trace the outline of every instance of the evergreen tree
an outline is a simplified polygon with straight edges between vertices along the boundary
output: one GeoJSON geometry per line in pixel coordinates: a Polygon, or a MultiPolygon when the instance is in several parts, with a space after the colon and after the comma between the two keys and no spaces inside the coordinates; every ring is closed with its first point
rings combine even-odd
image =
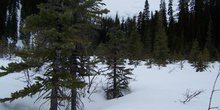
{"type": "Polygon", "coordinates": [[[170,22],[174,22],[173,11],[173,0],[169,0],[168,9],[169,20],[170,22]]]}
{"type": "Polygon", "coordinates": [[[151,33],[149,27],[146,32],[145,38],[143,42],[144,42],[144,46],[142,47],[144,47],[144,51],[146,52],[143,52],[149,56],[151,55],[152,49],[152,38],[151,33]]]}
{"type": "Polygon", "coordinates": [[[191,34],[190,31],[191,27],[189,25],[189,0],[179,0],[179,6],[178,10],[179,8],[178,19],[177,36],[181,37],[181,35],[185,35],[183,36],[184,40],[183,38],[183,43],[185,47],[183,48],[186,50],[190,49],[186,47],[186,46],[190,45],[187,43],[191,43],[192,38],[190,34],[191,34]]]}
{"type": "Polygon", "coordinates": [[[202,53],[203,57],[204,64],[207,65],[208,65],[208,63],[210,60],[210,54],[208,49],[206,48],[205,48],[202,53]]]}
{"type": "Polygon", "coordinates": [[[167,37],[165,29],[165,26],[163,24],[163,17],[164,16],[160,15],[158,21],[157,20],[156,30],[154,42],[153,53],[153,57],[156,64],[158,64],[159,68],[161,66],[165,66],[167,63],[167,61],[166,61],[169,57],[169,50],[167,41],[167,37]]]}
{"type": "Polygon", "coordinates": [[[142,35],[143,35],[143,30],[144,32],[142,25],[143,27],[143,15],[142,11],[140,11],[138,16],[137,23],[137,29],[139,34],[142,35]]]}
{"type": "Polygon", "coordinates": [[[128,52],[131,65],[133,63],[138,64],[138,61],[143,59],[144,58],[143,51],[143,43],[141,41],[141,37],[138,33],[136,27],[137,26],[133,26],[131,33],[128,39],[127,40],[128,43],[127,44],[128,52]]]}
{"type": "Polygon", "coordinates": [[[110,38],[109,42],[108,42],[105,44],[99,46],[99,56],[104,58],[106,61],[107,67],[110,72],[106,74],[108,78],[107,87],[105,88],[106,94],[107,99],[111,99],[120,97],[124,95],[124,92],[129,90],[128,83],[129,85],[129,79],[132,79],[127,75],[131,75],[131,69],[125,69],[125,67],[124,65],[127,52],[126,51],[126,44],[125,33],[117,28],[115,27],[116,28],[112,28],[110,32],[108,34],[110,38]]]}
{"type": "Polygon", "coordinates": [[[196,57],[198,57],[198,61],[197,61],[195,66],[196,70],[196,72],[201,72],[205,70],[206,70],[207,66],[208,68],[209,57],[209,53],[206,47],[203,51],[204,52],[200,52],[198,56],[196,57]]]}
{"type": "MultiPolygon", "coordinates": [[[[108,41],[109,41],[109,35],[108,37],[107,33],[114,25],[114,20],[110,17],[104,17],[106,18],[102,18],[100,22],[102,23],[100,23],[101,27],[100,32],[99,31],[100,36],[97,44],[97,46],[100,42],[105,43],[108,41]]],[[[123,25],[125,26],[125,24],[123,25]]],[[[127,27],[123,27],[125,28],[127,27]]]]}
{"type": "Polygon", "coordinates": [[[31,96],[39,92],[45,91],[41,97],[49,98],[51,103],[50,110],[57,110],[59,103],[57,102],[70,101],[71,103],[71,110],[76,110],[77,106],[77,88],[81,88],[85,86],[84,82],[80,81],[77,61],[78,57],[78,50],[81,45],[89,44],[87,33],[83,30],[86,29],[90,30],[95,27],[93,20],[99,18],[98,14],[106,13],[109,11],[106,9],[100,10],[99,7],[101,5],[105,5],[99,0],[80,0],[76,1],[68,0],[50,0],[48,3],[42,4],[38,6],[40,12],[36,14],[28,16],[25,22],[25,26],[23,29],[24,31],[29,32],[35,33],[35,45],[34,49],[28,52],[18,52],[17,55],[21,57],[23,61],[19,63],[11,63],[6,67],[2,67],[0,68],[6,72],[1,72],[0,76],[4,76],[10,73],[16,72],[20,72],[26,69],[33,68],[39,69],[45,64],[49,64],[45,73],[42,75],[35,76],[35,80],[33,84],[27,87],[22,90],[12,93],[11,98],[0,99],[1,102],[12,101],[21,97],[31,96]],[[61,88],[65,88],[70,91],[70,95],[61,89],[61,88]]]}
{"type": "Polygon", "coordinates": [[[189,63],[190,63],[194,66],[195,66],[198,60],[198,56],[200,51],[198,42],[196,41],[198,40],[195,40],[192,47],[191,52],[190,50],[189,59],[188,57],[189,63]]]}
{"type": "Polygon", "coordinates": [[[166,12],[167,10],[166,9],[166,5],[165,0],[161,0],[160,7],[160,13],[162,17],[163,15],[162,20],[163,18],[163,24],[165,28],[166,34],[167,32],[167,23],[168,25],[167,20],[167,16],[166,12]]]}
{"type": "Polygon", "coordinates": [[[216,57],[213,43],[212,39],[213,41],[212,37],[213,37],[212,33],[212,29],[211,22],[209,22],[208,28],[206,41],[205,45],[205,49],[206,47],[209,51],[210,55],[210,57],[215,58],[216,57]]]}
{"type": "Polygon", "coordinates": [[[145,0],[144,10],[143,13],[143,17],[146,24],[149,19],[150,15],[149,7],[149,3],[148,0],[145,0]]]}
{"type": "Polygon", "coordinates": [[[173,53],[175,50],[175,43],[178,41],[175,41],[176,33],[176,26],[174,25],[176,25],[173,14],[173,0],[169,0],[169,4],[168,7],[169,5],[168,11],[169,19],[168,32],[167,30],[168,34],[168,43],[169,41],[168,47],[169,47],[171,52],[173,53]]]}

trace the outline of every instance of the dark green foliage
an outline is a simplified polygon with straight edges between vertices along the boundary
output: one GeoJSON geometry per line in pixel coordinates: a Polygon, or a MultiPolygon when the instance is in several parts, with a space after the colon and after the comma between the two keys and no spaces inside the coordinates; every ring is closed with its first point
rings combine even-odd
{"type": "Polygon", "coordinates": [[[149,6],[150,8],[148,1],[149,0],[146,0],[145,3],[143,13],[143,17],[145,25],[146,25],[148,20],[149,20],[150,16],[150,12],[149,9],[150,11],[149,6]]]}
{"type": "Polygon", "coordinates": [[[127,54],[126,46],[125,33],[117,28],[115,27],[116,28],[112,28],[110,32],[108,34],[110,38],[109,42],[106,43],[99,46],[99,56],[103,58],[106,62],[108,70],[110,70],[110,72],[106,74],[108,78],[107,87],[105,88],[106,94],[107,99],[111,99],[116,98],[123,96],[125,91],[129,90],[128,83],[129,85],[129,79],[132,79],[127,75],[131,75],[131,69],[126,69],[124,65],[126,56],[127,54]]]}
{"type": "Polygon", "coordinates": [[[195,67],[197,72],[201,72],[205,70],[209,67],[209,60],[210,62],[209,52],[207,48],[205,48],[202,53],[201,51],[198,56],[198,61],[195,67]]]}
{"type": "Polygon", "coordinates": [[[176,46],[176,42],[178,42],[176,38],[176,28],[175,24],[176,24],[173,13],[173,0],[169,0],[169,5],[167,6],[169,6],[168,10],[169,20],[167,33],[168,37],[168,43],[169,41],[168,47],[170,48],[170,52],[173,53],[175,51],[179,51],[175,49],[177,45],[176,46]]]}
{"type": "Polygon", "coordinates": [[[157,22],[156,29],[155,37],[154,42],[153,57],[156,64],[158,64],[159,68],[161,66],[165,66],[167,63],[167,61],[169,57],[169,50],[167,41],[167,37],[164,25],[163,24],[163,17],[161,16],[157,22]]]}
{"type": "Polygon", "coordinates": [[[38,81],[37,83],[27,87],[24,87],[24,89],[19,91],[17,91],[13,93],[11,93],[11,97],[9,98],[0,99],[1,104],[3,102],[10,101],[11,102],[19,98],[22,98],[28,96],[32,96],[39,92],[43,90],[42,86],[43,88],[42,83],[41,85],[38,81]]]}
{"type": "Polygon", "coordinates": [[[198,56],[200,51],[198,42],[196,41],[198,40],[195,40],[192,47],[191,52],[190,50],[189,59],[188,57],[189,63],[190,63],[195,66],[198,59],[198,57],[196,56],[198,56]]]}
{"type": "Polygon", "coordinates": [[[206,70],[207,66],[208,68],[208,63],[204,61],[205,59],[205,57],[201,51],[198,56],[196,57],[198,57],[198,61],[197,61],[195,66],[196,70],[196,72],[201,72],[205,70],[206,70]]]}
{"type": "Polygon", "coordinates": [[[206,48],[204,49],[202,55],[203,53],[203,58],[204,64],[208,66],[209,62],[211,61],[210,56],[209,50],[206,48]]]}
{"type": "Polygon", "coordinates": [[[141,37],[138,33],[136,28],[135,25],[132,29],[132,30],[128,39],[127,40],[127,48],[128,52],[127,50],[128,54],[129,52],[128,56],[129,54],[128,58],[130,59],[131,64],[134,63],[134,65],[136,61],[136,64],[139,60],[143,60],[144,58],[144,56],[143,51],[144,53],[143,47],[143,43],[141,41],[141,37]]]}
{"type": "Polygon", "coordinates": [[[15,72],[19,72],[24,70],[33,68],[37,70],[43,66],[43,65],[47,64],[46,70],[44,74],[40,75],[33,76],[35,81],[32,85],[18,92],[12,94],[11,98],[2,99],[2,101],[8,101],[16,99],[20,97],[24,97],[25,95],[34,94],[38,92],[44,92],[41,97],[50,99],[51,104],[50,107],[51,110],[57,110],[58,106],[58,101],[71,101],[71,106],[72,110],[75,110],[77,107],[77,89],[85,86],[85,83],[81,81],[79,75],[81,74],[78,68],[79,66],[77,61],[79,57],[79,55],[86,56],[84,52],[84,48],[87,48],[91,45],[90,40],[95,34],[94,29],[95,31],[95,25],[93,20],[97,20],[100,18],[98,14],[106,13],[109,11],[106,9],[99,9],[99,5],[105,5],[99,0],[76,1],[68,0],[63,1],[61,0],[51,0],[44,4],[38,5],[39,13],[33,14],[27,17],[25,21],[25,27],[23,27],[23,31],[30,33],[34,33],[35,43],[34,47],[30,51],[19,52],[15,55],[22,57],[22,62],[18,63],[11,63],[6,67],[0,68],[6,71],[1,73],[2,76],[15,72]],[[64,88],[72,92],[69,94],[65,91],[61,90],[64,88]],[[36,89],[32,90],[35,85],[37,86],[36,89]],[[41,83],[40,87],[37,85],[41,83]],[[89,33],[93,32],[93,34],[89,33]],[[26,93],[31,92],[28,94],[26,93]]]}
{"type": "Polygon", "coordinates": [[[204,49],[203,52],[200,51],[197,40],[195,40],[193,44],[193,46],[190,52],[189,58],[189,62],[191,63],[194,68],[196,68],[197,73],[198,72],[201,72],[205,70],[206,70],[206,69],[208,66],[208,62],[210,61],[209,52],[207,48],[204,49]]]}
{"type": "MultiPolygon", "coordinates": [[[[144,42],[144,50],[145,52],[144,53],[149,56],[151,55],[152,51],[152,38],[151,33],[149,27],[146,31],[144,42]]],[[[143,42],[143,41],[142,40],[142,42],[143,42]]]]}

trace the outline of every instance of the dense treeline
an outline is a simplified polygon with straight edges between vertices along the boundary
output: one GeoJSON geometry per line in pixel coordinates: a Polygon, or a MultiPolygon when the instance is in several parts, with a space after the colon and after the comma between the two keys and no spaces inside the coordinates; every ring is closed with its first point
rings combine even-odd
{"type": "MultiPolygon", "coordinates": [[[[211,57],[216,60],[218,57],[218,52],[220,51],[219,44],[219,17],[217,13],[219,13],[219,4],[220,4],[218,0],[191,0],[190,2],[187,0],[179,0],[179,11],[177,15],[173,15],[172,0],[169,1],[168,13],[166,8],[165,1],[161,0],[160,10],[155,12],[151,12],[151,15],[150,15],[148,2],[146,2],[144,10],[140,12],[138,16],[134,16],[133,18],[121,19],[116,18],[115,20],[107,17],[103,19],[101,23],[102,29],[100,41],[105,42],[109,39],[106,35],[102,35],[108,30],[110,30],[106,28],[114,27],[113,23],[114,24],[119,24],[121,30],[125,32],[128,37],[132,34],[137,33],[141,39],[139,44],[143,44],[143,48],[144,52],[142,53],[148,53],[148,55],[152,55],[155,44],[155,38],[159,27],[156,26],[159,21],[163,19],[163,26],[165,29],[169,51],[170,54],[179,53],[179,52],[187,58],[188,58],[194,41],[197,40],[198,42],[200,52],[201,51],[208,47],[211,57]],[[162,19],[159,18],[162,17],[162,19]]],[[[135,38],[139,39],[138,37],[135,38]]]]}
{"type": "Polygon", "coordinates": [[[123,19],[119,19],[117,14],[116,18],[106,17],[101,21],[101,29],[99,41],[103,43],[108,42],[109,38],[107,34],[112,28],[117,27],[126,33],[127,48],[130,55],[128,58],[132,60],[149,59],[153,58],[155,63],[158,63],[159,65],[164,64],[179,59],[186,59],[191,62],[206,61],[207,58],[210,61],[217,60],[219,56],[220,46],[219,22],[220,2],[217,0],[179,0],[178,11],[177,15],[174,15],[173,6],[173,0],[169,0],[168,7],[168,12],[167,10],[165,0],[161,0],[160,6],[160,10],[150,13],[149,8],[148,0],[146,0],[145,4],[145,8],[140,12],[138,16],[130,17],[123,19]],[[197,47],[193,49],[195,41],[197,43],[197,47]]]}
{"type": "MultiPolygon", "coordinates": [[[[199,47],[199,51],[203,51],[206,47],[208,49],[211,57],[215,61],[218,57],[218,53],[220,50],[219,42],[220,42],[219,28],[219,24],[220,4],[218,0],[179,0],[178,11],[177,15],[174,15],[173,6],[173,0],[169,0],[168,7],[166,7],[165,0],[161,0],[160,7],[160,11],[150,12],[150,8],[148,0],[146,0],[145,4],[143,4],[145,8],[140,12],[138,16],[130,17],[123,19],[107,17],[104,17],[100,22],[101,27],[100,34],[96,43],[96,47],[100,42],[107,42],[109,39],[106,33],[113,27],[117,25],[122,31],[126,32],[126,36],[131,36],[137,33],[139,37],[135,37],[141,41],[138,45],[142,45],[142,54],[144,54],[145,58],[151,57],[153,54],[153,50],[155,45],[156,25],[159,19],[158,18],[159,16],[163,16],[163,23],[167,37],[167,41],[170,55],[172,55],[175,53],[180,53],[186,58],[188,58],[194,41],[197,40],[199,47]]],[[[4,46],[8,46],[8,41],[9,37],[13,42],[9,42],[16,45],[18,38],[22,40],[24,44],[30,43],[30,34],[20,32],[18,37],[18,26],[23,27],[23,21],[18,25],[18,17],[17,12],[19,8],[21,11],[21,19],[19,20],[24,21],[27,16],[37,13],[40,9],[37,9],[37,4],[44,3],[47,1],[43,0],[37,0],[39,1],[31,0],[2,0],[1,5],[2,5],[1,12],[2,13],[0,19],[1,24],[0,26],[1,32],[0,34],[2,45],[5,44],[4,46]]]]}

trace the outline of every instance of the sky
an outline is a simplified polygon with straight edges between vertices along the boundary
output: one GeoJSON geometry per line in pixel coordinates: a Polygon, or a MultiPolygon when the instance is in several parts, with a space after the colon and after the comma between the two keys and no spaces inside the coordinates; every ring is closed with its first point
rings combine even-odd
{"type": "MultiPolygon", "coordinates": [[[[110,11],[107,16],[112,16],[113,18],[118,11],[119,16],[122,17],[133,17],[134,15],[137,16],[140,11],[143,11],[145,3],[145,0],[104,0],[102,1],[106,4],[105,8],[109,9],[110,11]]],[[[159,9],[160,0],[148,0],[150,7],[150,11],[160,10],[159,9]]],[[[178,0],[173,0],[174,11],[176,11],[176,7],[178,6],[178,0]]],[[[167,5],[169,0],[165,0],[167,5]]]]}

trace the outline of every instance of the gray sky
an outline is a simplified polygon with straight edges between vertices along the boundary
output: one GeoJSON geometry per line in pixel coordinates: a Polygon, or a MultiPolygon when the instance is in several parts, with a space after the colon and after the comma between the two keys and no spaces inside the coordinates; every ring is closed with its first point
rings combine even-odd
{"type": "MultiPolygon", "coordinates": [[[[135,15],[139,15],[137,14],[144,9],[145,0],[103,0],[104,3],[106,3],[106,7],[104,8],[108,8],[110,11],[108,15],[109,16],[116,16],[114,15],[118,12],[120,17],[125,17],[125,18],[129,16],[132,17],[135,15]]],[[[150,11],[154,11],[159,9],[160,0],[148,0],[150,7],[150,11]]],[[[174,6],[174,11],[176,11],[176,7],[178,6],[178,0],[174,0],[173,4],[174,6]]],[[[166,0],[166,4],[168,5],[168,0],[166,0]]]]}

